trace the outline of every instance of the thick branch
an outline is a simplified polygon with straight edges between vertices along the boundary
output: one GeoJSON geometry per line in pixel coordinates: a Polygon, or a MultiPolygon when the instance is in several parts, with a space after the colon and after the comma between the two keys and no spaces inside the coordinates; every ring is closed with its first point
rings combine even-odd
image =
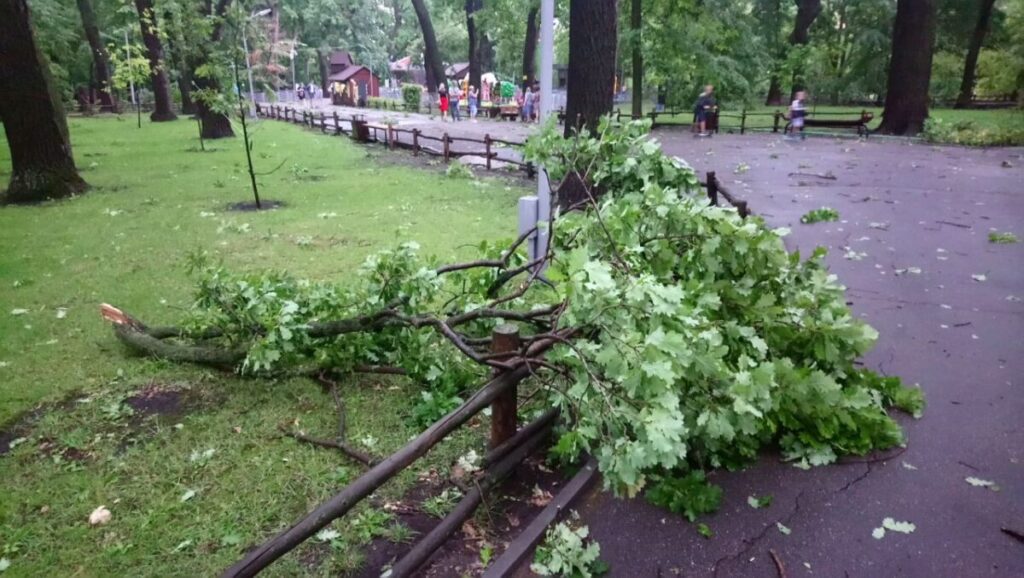
{"type": "Polygon", "coordinates": [[[373,466],[380,461],[361,451],[342,441],[314,438],[307,435],[302,432],[294,432],[289,430],[283,425],[278,427],[283,435],[304,442],[319,446],[337,449],[345,454],[369,467],[373,466]]]}

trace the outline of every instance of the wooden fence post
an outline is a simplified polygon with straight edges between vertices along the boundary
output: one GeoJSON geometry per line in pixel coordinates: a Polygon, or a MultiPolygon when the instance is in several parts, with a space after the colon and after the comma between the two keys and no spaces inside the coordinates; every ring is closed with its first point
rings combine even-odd
{"type": "Polygon", "coordinates": [[[413,152],[414,156],[418,156],[420,147],[419,144],[419,136],[420,130],[415,128],[412,130],[413,136],[413,152]]]}
{"type": "Polygon", "coordinates": [[[776,110],[774,116],[773,129],[772,133],[777,133],[779,129],[780,119],[781,114],[780,112],[776,110]]]}
{"type": "MultiPolygon", "coordinates": [[[[517,411],[518,399],[517,388],[515,384],[495,398],[491,406],[491,430],[489,446],[492,450],[513,436],[517,429],[517,411]]],[[[505,354],[499,360],[511,357],[517,352],[520,346],[520,338],[519,329],[516,325],[504,324],[495,328],[492,333],[491,353],[496,354],[505,354]]]]}
{"type": "Polygon", "coordinates": [[[492,166],[491,159],[491,139],[488,134],[485,134],[484,139],[485,144],[486,166],[486,170],[491,170],[492,166]]]}
{"type": "Polygon", "coordinates": [[[326,133],[326,120],[325,113],[321,110],[320,117],[321,127],[321,131],[322,133],[326,133]]]}
{"type": "Polygon", "coordinates": [[[707,193],[710,200],[710,204],[714,206],[718,206],[718,185],[715,171],[709,171],[706,175],[706,183],[707,193]]]}
{"type": "Polygon", "coordinates": [[[741,117],[741,122],[740,133],[741,135],[745,134],[745,124],[747,116],[747,112],[745,108],[745,106],[742,110],[741,117]]]}
{"type": "Polygon", "coordinates": [[[443,154],[444,162],[447,163],[450,161],[450,138],[447,132],[445,132],[442,137],[443,149],[443,154]]]}
{"type": "Polygon", "coordinates": [[[337,110],[334,110],[332,114],[334,125],[334,134],[337,135],[341,133],[340,121],[338,115],[337,110]]]}

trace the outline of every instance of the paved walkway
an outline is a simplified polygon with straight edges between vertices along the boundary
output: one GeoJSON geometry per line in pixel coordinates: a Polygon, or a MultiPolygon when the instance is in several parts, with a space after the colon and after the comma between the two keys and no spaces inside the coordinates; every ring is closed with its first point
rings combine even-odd
{"type": "Polygon", "coordinates": [[[1024,576],[1024,544],[999,530],[1006,526],[1024,532],[1024,300],[1024,244],[996,245],[987,242],[989,230],[1011,231],[1024,240],[1024,149],[976,149],[825,139],[793,143],[768,135],[726,136],[698,140],[683,132],[657,132],[665,150],[688,160],[699,171],[711,170],[771,225],[791,227],[790,247],[806,254],[818,244],[829,248],[828,264],[846,286],[853,309],[882,334],[876,348],[865,358],[865,365],[923,387],[929,405],[920,421],[901,417],[909,441],[906,451],[890,460],[851,459],[845,464],[802,471],[769,456],[743,472],[716,472],[711,478],[725,490],[721,512],[704,519],[716,535],[705,541],[688,522],[639,500],[620,500],[596,490],[579,507],[615,577],[694,576],[777,576],[768,549],[775,549],[790,576],[913,577],[1024,576]],[[917,525],[910,535],[891,533],[876,541],[871,533],[887,516],[917,525]],[[840,212],[841,222],[801,225],[801,214],[826,205],[840,212]],[[771,507],[757,511],[746,504],[748,495],[773,495],[771,507]],[[967,476],[994,481],[1000,491],[968,485],[967,476]],[[782,522],[793,533],[783,536],[775,522],[782,522]]]}

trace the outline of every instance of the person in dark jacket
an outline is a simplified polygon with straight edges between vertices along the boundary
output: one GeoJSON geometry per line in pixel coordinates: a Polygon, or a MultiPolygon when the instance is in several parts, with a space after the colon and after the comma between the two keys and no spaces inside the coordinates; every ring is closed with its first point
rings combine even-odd
{"type": "Polygon", "coordinates": [[[710,136],[706,129],[708,115],[712,114],[716,104],[714,96],[714,87],[710,84],[705,87],[696,102],[694,108],[694,129],[697,133],[697,136],[710,136]]]}

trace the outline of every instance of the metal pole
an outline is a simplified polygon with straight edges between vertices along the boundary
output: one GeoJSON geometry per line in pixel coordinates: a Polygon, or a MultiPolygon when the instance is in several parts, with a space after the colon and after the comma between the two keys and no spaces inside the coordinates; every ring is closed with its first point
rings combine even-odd
{"type": "MultiPolygon", "coordinates": [[[[540,109],[538,113],[539,122],[544,123],[553,111],[553,61],[554,11],[554,0],[542,0],[541,7],[541,19],[540,38],[541,60],[539,73],[540,87],[540,109]]],[[[538,206],[537,217],[539,226],[533,258],[537,259],[546,254],[550,229],[546,226],[550,221],[551,211],[550,185],[545,167],[539,167],[537,196],[538,200],[538,206]]]]}

